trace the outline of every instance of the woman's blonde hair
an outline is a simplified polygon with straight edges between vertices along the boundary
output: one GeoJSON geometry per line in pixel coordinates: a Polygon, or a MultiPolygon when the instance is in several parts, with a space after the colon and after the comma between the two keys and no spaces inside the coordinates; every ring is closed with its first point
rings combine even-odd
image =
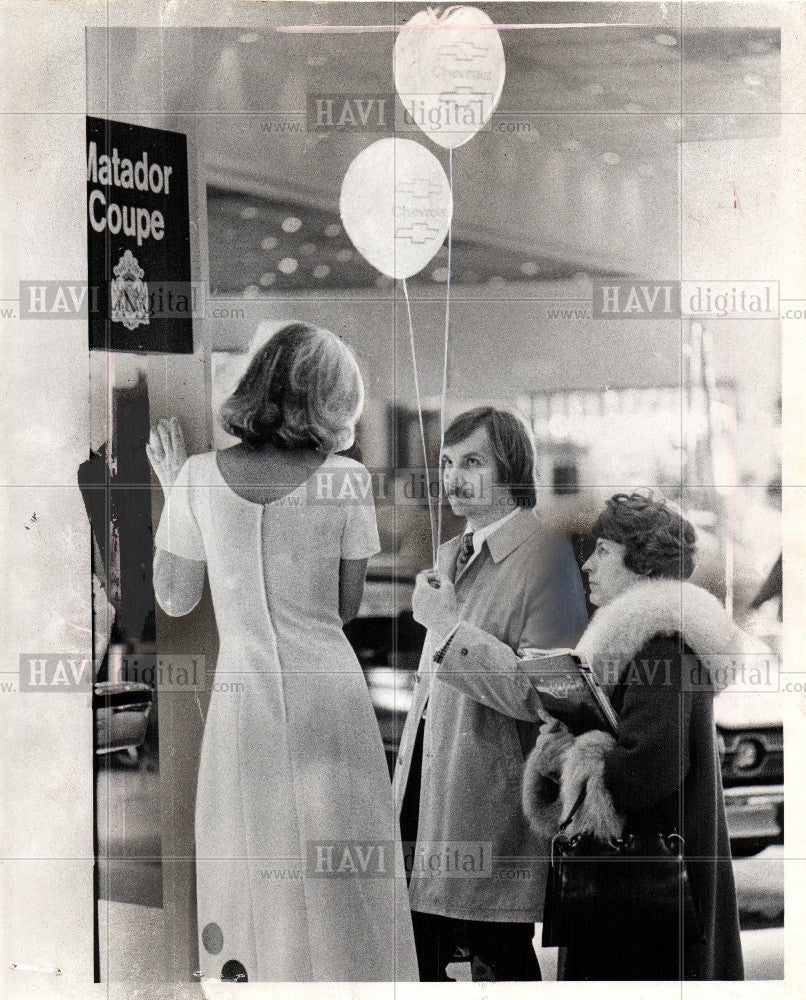
{"type": "Polygon", "coordinates": [[[301,322],[292,322],[282,326],[255,352],[235,391],[222,405],[220,419],[225,431],[241,439],[247,447],[257,448],[269,443],[281,448],[314,448],[326,453],[348,449],[354,441],[355,425],[363,409],[364,387],[357,361],[347,345],[331,331],[301,322]]]}

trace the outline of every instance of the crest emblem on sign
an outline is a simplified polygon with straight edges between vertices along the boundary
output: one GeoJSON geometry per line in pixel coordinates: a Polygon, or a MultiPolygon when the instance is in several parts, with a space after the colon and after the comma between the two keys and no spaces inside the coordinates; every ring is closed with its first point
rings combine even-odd
{"type": "Polygon", "coordinates": [[[111,283],[111,291],[112,321],[121,323],[129,330],[134,330],[140,325],[149,325],[149,311],[148,284],[142,280],[145,273],[132,253],[127,249],[113,270],[116,276],[111,283]]]}

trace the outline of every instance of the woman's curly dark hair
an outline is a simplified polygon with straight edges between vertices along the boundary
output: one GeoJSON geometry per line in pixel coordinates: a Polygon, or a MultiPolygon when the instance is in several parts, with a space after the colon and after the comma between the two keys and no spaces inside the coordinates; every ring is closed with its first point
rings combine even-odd
{"type": "Polygon", "coordinates": [[[637,493],[627,494],[615,494],[608,500],[594,527],[594,537],[609,539],[625,546],[624,563],[627,568],[638,574],[650,577],[663,577],[688,580],[695,568],[696,532],[693,526],[677,512],[668,506],[665,500],[637,493]]]}

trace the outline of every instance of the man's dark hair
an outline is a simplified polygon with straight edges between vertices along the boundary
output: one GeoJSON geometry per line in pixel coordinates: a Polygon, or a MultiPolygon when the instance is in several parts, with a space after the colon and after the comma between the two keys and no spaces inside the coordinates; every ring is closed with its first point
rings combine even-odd
{"type": "Polygon", "coordinates": [[[479,407],[459,415],[446,429],[444,443],[451,446],[465,440],[480,427],[485,428],[493,453],[500,482],[507,485],[516,504],[522,507],[530,508],[535,506],[534,449],[529,433],[523,423],[511,413],[491,407],[479,407]]]}
{"type": "Polygon", "coordinates": [[[635,573],[649,577],[664,577],[684,580],[690,577],[695,567],[696,531],[689,521],[668,506],[665,500],[637,493],[615,495],[608,500],[594,527],[594,537],[611,540],[625,546],[624,565],[635,573]]]}

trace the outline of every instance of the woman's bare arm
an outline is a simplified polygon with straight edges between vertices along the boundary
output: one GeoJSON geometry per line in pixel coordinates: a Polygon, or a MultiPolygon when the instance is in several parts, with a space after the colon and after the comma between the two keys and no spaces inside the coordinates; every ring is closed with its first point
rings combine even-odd
{"type": "Polygon", "coordinates": [[[205,565],[203,561],[189,560],[157,548],[155,555],[153,569],[153,580],[155,597],[162,610],[170,616],[175,617],[186,615],[196,607],[202,595],[204,581],[205,565]]]}
{"type": "Polygon", "coordinates": [[[345,623],[355,618],[358,613],[362,600],[367,564],[368,559],[342,559],[340,563],[339,578],[339,612],[341,619],[345,623]]]}

